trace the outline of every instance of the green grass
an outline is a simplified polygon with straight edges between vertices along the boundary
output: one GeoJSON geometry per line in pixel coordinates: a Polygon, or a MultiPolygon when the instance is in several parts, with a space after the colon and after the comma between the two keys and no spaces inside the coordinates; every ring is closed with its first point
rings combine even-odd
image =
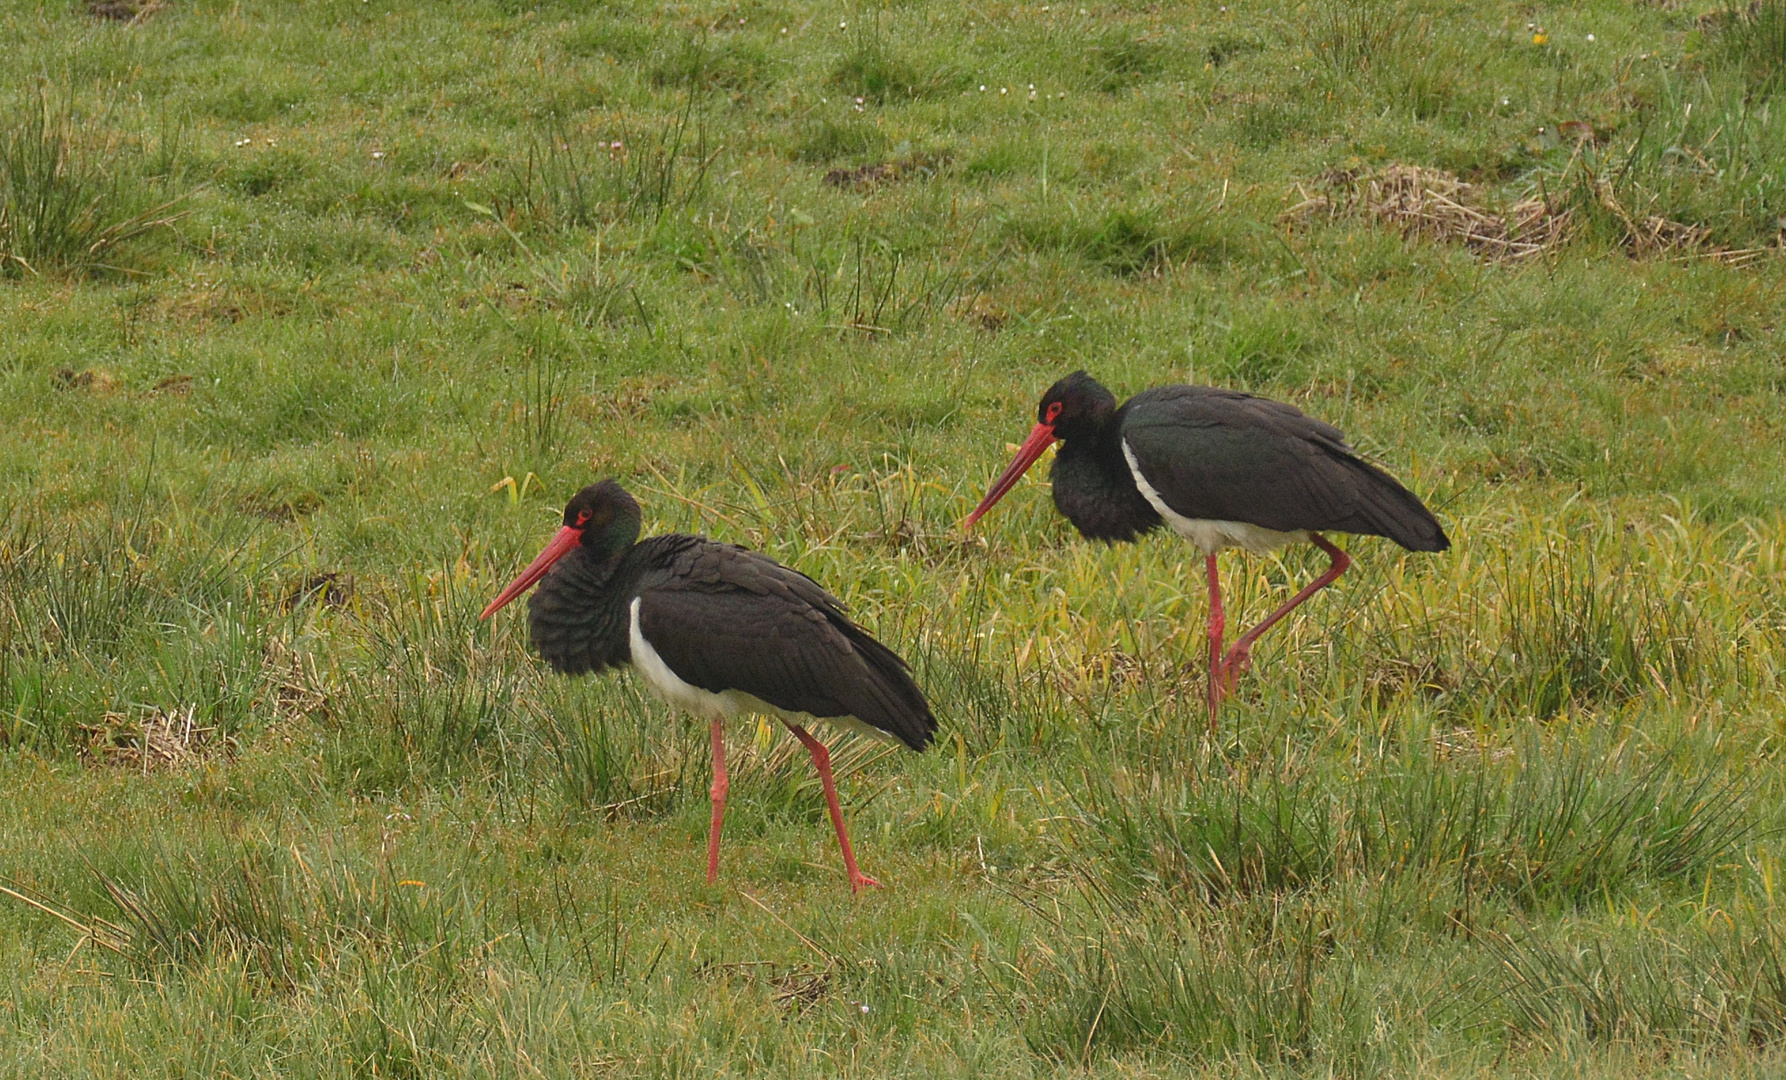
{"type": "MultiPolygon", "coordinates": [[[[1786,211],[1780,3],[1704,20],[1709,5],[1443,3],[890,5],[223,4],[192,1],[124,26],[60,2],[0,6],[0,473],[0,885],[0,1074],[23,1076],[618,1076],[1775,1075],[1786,1069],[1781,721],[1786,712],[1786,348],[1777,243],[1786,211]],[[851,899],[805,755],[767,724],[737,727],[722,885],[705,887],[706,734],[622,677],[566,681],[528,655],[523,619],[476,614],[551,531],[566,497],[603,474],[631,487],[656,531],[688,529],[762,549],[824,582],[913,663],[943,725],[925,756],[834,739],[860,858],[890,888],[851,899]],[[1170,380],[1222,383],[1289,400],[1338,425],[1437,508],[1457,547],[1439,557],[1353,540],[1357,569],[1262,642],[1215,739],[1203,723],[1201,567],[1169,536],[1118,549],[1083,543],[1053,513],[1038,471],[965,543],[957,529],[1056,377],[1082,366],[1125,395],[1170,380]],[[1329,173],[1398,163],[1456,172],[1496,206],[1544,194],[1580,226],[1543,258],[1500,266],[1354,218],[1283,220],[1329,173]],[[203,752],[171,769],[108,765],[103,745],[157,708],[208,729],[203,752]],[[1640,250],[1616,208],[1692,226],[1748,262],[1640,250]],[[893,178],[840,188],[825,173],[886,162],[893,178]]],[[[1232,621],[1252,621],[1320,569],[1318,552],[1224,557],[1232,621]]]]}
{"type": "MultiPolygon", "coordinates": [[[[145,197],[131,188],[120,167],[123,156],[113,137],[84,130],[96,118],[80,116],[66,101],[54,100],[42,85],[14,102],[22,119],[0,139],[0,274],[10,277],[47,271],[129,271],[109,261],[115,252],[137,244],[185,215],[169,212],[184,199],[184,194],[147,207],[145,197]]],[[[129,157],[143,175],[134,179],[151,184],[166,177],[153,175],[179,157],[178,133],[164,132],[149,152],[135,146],[129,157]]]]}

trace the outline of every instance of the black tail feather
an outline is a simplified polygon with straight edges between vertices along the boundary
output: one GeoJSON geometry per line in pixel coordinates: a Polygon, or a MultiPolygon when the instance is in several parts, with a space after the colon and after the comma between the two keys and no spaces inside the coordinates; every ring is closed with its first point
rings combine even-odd
{"type": "Polygon", "coordinates": [[[922,751],[929,745],[937,728],[937,722],[922,692],[909,674],[909,665],[895,653],[852,622],[844,619],[844,630],[871,677],[861,685],[866,700],[850,703],[850,713],[858,719],[894,736],[914,751],[922,751]]]}
{"type": "Polygon", "coordinates": [[[1356,471],[1358,480],[1356,498],[1360,521],[1358,527],[1349,527],[1346,531],[1383,536],[1412,551],[1435,552],[1446,550],[1452,545],[1436,517],[1418,498],[1386,472],[1356,457],[1348,461],[1356,471]]]}

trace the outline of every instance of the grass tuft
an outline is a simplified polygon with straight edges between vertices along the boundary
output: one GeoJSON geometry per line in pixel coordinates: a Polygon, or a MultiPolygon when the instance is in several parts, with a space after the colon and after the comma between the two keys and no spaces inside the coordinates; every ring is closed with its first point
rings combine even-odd
{"type": "Polygon", "coordinates": [[[1350,774],[1343,785],[1319,771],[1288,762],[1270,769],[1181,777],[1150,772],[1086,778],[1081,803],[1093,876],[1124,888],[1157,888],[1220,905],[1259,893],[1280,894],[1326,889],[1357,878],[1387,885],[1407,876],[1455,898],[1465,920],[1484,895],[1520,906],[1591,903],[1597,897],[1625,895],[1651,881],[1697,881],[1740,848],[1756,828],[1749,807],[1758,785],[1709,775],[1682,774],[1678,751],[1641,763],[1630,747],[1547,747],[1534,741],[1497,762],[1486,753],[1453,756],[1431,743],[1399,761],[1384,760],[1350,774]]]}
{"type": "Polygon", "coordinates": [[[1164,44],[1122,28],[1110,28],[1088,47],[1094,73],[1094,84],[1099,91],[1115,93],[1155,79],[1165,71],[1168,49],[1164,44]]]}
{"type": "Polygon", "coordinates": [[[0,133],[0,275],[15,277],[46,272],[82,274],[125,269],[130,255],[151,235],[170,227],[188,212],[175,210],[187,194],[146,206],[148,200],[130,189],[123,152],[116,143],[79,134],[87,126],[69,101],[39,83],[26,97],[13,123],[0,133]]]}
{"type": "Polygon", "coordinates": [[[968,79],[947,65],[925,66],[892,41],[882,22],[883,12],[857,12],[851,26],[849,47],[837,60],[828,77],[829,84],[845,94],[867,102],[884,104],[891,100],[932,98],[964,89],[968,79]]]}
{"type": "Polygon", "coordinates": [[[690,770],[699,768],[706,754],[698,732],[688,735],[678,721],[664,716],[651,704],[633,696],[618,709],[604,703],[570,702],[537,718],[556,765],[559,787],[568,804],[607,818],[652,816],[676,808],[690,782],[690,770]]]}
{"type": "Polygon", "coordinates": [[[1739,73],[1751,93],[1761,96],[1771,96],[1786,87],[1786,4],[1778,0],[1756,0],[1748,5],[1724,12],[1714,21],[1710,53],[1714,62],[1733,68],[1739,73]]]}
{"type": "Polygon", "coordinates": [[[1029,249],[1069,253],[1120,276],[1162,276],[1175,265],[1186,262],[1222,263],[1238,245],[1237,238],[1217,219],[1145,205],[1115,206],[1101,214],[1081,216],[1073,209],[1053,210],[1011,219],[1006,227],[1010,236],[1029,249]]]}
{"type": "Polygon", "coordinates": [[[1370,1021],[1394,1015],[1396,1025],[1429,1023],[1434,1019],[1418,1000],[1387,1000],[1379,976],[1340,943],[1334,910],[1292,902],[1273,912],[1248,911],[1253,920],[1214,926],[1192,915],[1153,908],[1142,910],[1101,907],[1071,924],[1059,946],[1033,961],[1041,976],[1016,994],[1030,1050],[1062,1064],[1079,1065],[1140,1052],[1163,1052],[1177,1059],[1212,1064],[1241,1058],[1268,1067],[1292,1067],[1316,1060],[1343,1074],[1371,1075],[1405,1062],[1370,1021]]]}
{"type": "Polygon", "coordinates": [[[1356,78],[1390,61],[1407,48],[1414,31],[1414,17],[1407,7],[1400,4],[1364,6],[1330,0],[1313,6],[1307,27],[1308,43],[1319,60],[1342,78],[1356,78]]]}
{"type": "Polygon", "coordinates": [[[1585,940],[1542,934],[1529,929],[1485,939],[1500,961],[1503,1020],[1523,1037],[1559,1044],[1656,1042],[1672,1046],[1706,1046],[1739,1051],[1774,1048],[1786,1041],[1786,966],[1783,962],[1781,927],[1771,919],[1746,911],[1663,938],[1617,935],[1585,940]]]}
{"type": "Polygon", "coordinates": [[[659,223],[668,215],[685,212],[699,200],[721,148],[710,148],[700,94],[690,90],[680,110],[660,126],[623,127],[591,140],[559,127],[550,127],[531,142],[524,162],[510,169],[496,208],[501,220],[558,230],[597,228],[619,222],[659,223]]]}

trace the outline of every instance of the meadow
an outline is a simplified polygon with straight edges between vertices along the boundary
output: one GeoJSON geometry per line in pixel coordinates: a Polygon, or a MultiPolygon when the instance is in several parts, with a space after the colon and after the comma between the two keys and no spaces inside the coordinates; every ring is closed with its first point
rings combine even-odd
{"type": "MultiPolygon", "coordinates": [[[[23,1077],[1108,1076],[1762,1076],[1786,1073],[1786,746],[1786,279],[1786,3],[1478,0],[900,3],[287,2],[0,0],[0,792],[0,1074],[23,1077]],[[913,665],[942,726],[923,756],[830,734],[863,869],[889,886],[851,898],[805,752],[767,723],[738,726],[721,883],[705,886],[706,732],[620,677],[566,680],[531,656],[516,611],[480,624],[480,609],[550,535],[568,496],[603,475],[629,485],[652,532],[689,530],[754,547],[817,578],[913,665]],[[1265,639],[1213,737],[1202,713],[1202,568],[1172,536],[1115,548],[1084,542],[1054,512],[1037,468],[973,534],[959,528],[1055,378],[1080,367],[1123,395],[1175,380],[1251,389],[1333,422],[1434,507],[1457,546],[1436,557],[1352,538],[1356,569],[1265,639]]],[[[1325,565],[1311,548],[1224,557],[1231,625],[1257,618],[1325,565]]]]}

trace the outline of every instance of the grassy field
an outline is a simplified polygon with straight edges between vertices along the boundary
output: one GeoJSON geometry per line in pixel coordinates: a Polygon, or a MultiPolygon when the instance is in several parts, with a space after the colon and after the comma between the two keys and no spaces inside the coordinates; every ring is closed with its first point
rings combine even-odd
{"type": "MultiPolygon", "coordinates": [[[[1786,4],[1729,16],[1689,3],[1396,2],[724,4],[173,1],[128,23],[65,0],[0,2],[0,1063],[14,1077],[1768,1075],[1786,1072],[1786,776],[1786,338],[1779,240],[1786,213],[1786,4]],[[605,474],[632,488],[653,531],[691,530],[757,547],[819,579],[913,664],[943,726],[924,756],[834,738],[863,868],[890,887],[851,899],[805,754],[767,725],[738,728],[722,884],[705,887],[706,734],[620,678],[563,680],[528,655],[523,618],[476,613],[550,534],[570,493],[605,474]],[[1356,570],[1264,640],[1216,739],[1203,724],[1201,567],[1172,537],[1114,549],[1083,542],[1053,513],[1039,469],[966,541],[957,526],[1029,425],[1042,388],[1082,366],[1122,396],[1165,381],[1216,382],[1288,400],[1337,425],[1435,506],[1457,546],[1437,557],[1358,539],[1356,570]]],[[[1316,551],[1226,557],[1231,623],[1255,619],[1323,565],[1316,551]]]]}

